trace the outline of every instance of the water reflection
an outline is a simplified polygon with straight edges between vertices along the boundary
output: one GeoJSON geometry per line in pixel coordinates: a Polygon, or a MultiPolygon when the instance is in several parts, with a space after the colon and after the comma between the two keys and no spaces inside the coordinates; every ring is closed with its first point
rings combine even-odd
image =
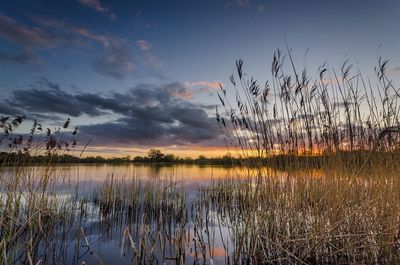
{"type": "Polygon", "coordinates": [[[32,187],[42,182],[41,176],[48,176],[50,196],[56,201],[63,197],[76,198],[76,206],[73,210],[74,220],[69,223],[61,223],[61,228],[55,232],[51,247],[53,255],[49,255],[49,244],[40,246],[36,260],[42,260],[43,264],[82,264],[114,264],[161,263],[214,264],[231,262],[228,250],[234,249],[235,240],[232,234],[230,217],[220,212],[207,195],[202,193],[202,187],[218,180],[245,180],[260,176],[274,179],[276,191],[283,190],[288,185],[294,187],[299,179],[313,180],[326,181],[321,170],[310,170],[306,172],[296,172],[295,177],[289,173],[270,168],[256,169],[238,167],[185,165],[87,164],[81,165],[73,164],[54,167],[43,167],[39,166],[15,169],[11,168],[5,173],[11,184],[18,173],[22,177],[21,186],[29,182],[35,185],[26,185],[32,187]]]}

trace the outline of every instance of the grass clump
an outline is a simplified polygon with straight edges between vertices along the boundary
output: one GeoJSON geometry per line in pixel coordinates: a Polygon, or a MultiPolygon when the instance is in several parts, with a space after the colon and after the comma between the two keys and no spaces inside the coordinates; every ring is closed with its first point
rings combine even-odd
{"type": "MultiPolygon", "coordinates": [[[[62,186],[68,185],[68,180],[62,177],[55,167],[54,155],[68,151],[75,143],[73,138],[76,132],[72,132],[70,139],[66,140],[68,132],[63,133],[59,130],[53,133],[48,128],[43,140],[35,133],[43,131],[41,125],[35,121],[29,135],[19,135],[14,132],[24,120],[23,115],[12,120],[8,117],[2,117],[0,127],[3,131],[1,137],[2,148],[8,152],[3,157],[0,169],[0,255],[1,264],[31,264],[56,262],[58,254],[63,252],[64,245],[55,238],[64,237],[69,233],[74,221],[75,209],[75,200],[73,196],[60,193],[62,186]],[[30,166],[30,152],[35,153],[43,152],[46,156],[46,163],[39,167],[30,166]],[[20,159],[14,160],[15,153],[24,154],[20,159]]],[[[64,129],[68,129],[69,121],[64,124],[64,129]]]]}

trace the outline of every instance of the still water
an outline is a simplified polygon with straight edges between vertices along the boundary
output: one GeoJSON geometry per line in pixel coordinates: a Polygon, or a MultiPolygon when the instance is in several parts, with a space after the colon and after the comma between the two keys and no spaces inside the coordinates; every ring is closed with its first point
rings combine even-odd
{"type": "MultiPolygon", "coordinates": [[[[180,165],[158,164],[69,164],[53,167],[51,173],[58,191],[63,193],[78,192],[79,197],[100,188],[104,185],[105,181],[109,181],[111,179],[119,181],[129,182],[133,180],[150,183],[157,182],[173,183],[183,187],[188,193],[195,192],[198,188],[211,182],[228,178],[231,179],[241,178],[248,175],[249,168],[240,167],[213,165],[180,165]]],[[[43,175],[43,168],[39,166],[33,169],[37,175],[43,175]]]]}
{"type": "MultiPolygon", "coordinates": [[[[386,171],[383,176],[380,168],[357,175],[350,169],[306,169],[282,171],[270,168],[258,168],[186,165],[90,164],[73,164],[50,167],[35,166],[29,167],[2,168],[0,180],[0,209],[3,213],[1,217],[0,235],[17,234],[18,242],[8,240],[6,257],[12,262],[6,264],[225,264],[248,264],[252,258],[256,265],[259,258],[282,261],[277,263],[286,264],[286,257],[281,258],[283,252],[268,243],[283,239],[291,248],[296,241],[286,241],[289,235],[300,239],[297,246],[303,250],[303,241],[312,242],[316,224],[336,224],[337,220],[349,220],[337,228],[337,235],[326,239],[326,245],[321,245],[321,253],[331,248],[333,243],[354,246],[354,242],[365,242],[364,231],[372,231],[367,235],[380,235],[393,227],[393,219],[397,223],[400,195],[400,184],[397,171],[386,171]],[[359,209],[368,215],[365,220],[359,217],[359,209]],[[349,226],[353,230],[361,229],[350,236],[349,226]],[[337,218],[339,204],[341,210],[337,218]],[[31,226],[27,230],[25,224],[31,226]]],[[[337,263],[336,257],[328,258],[326,263],[337,263]]],[[[321,233],[326,233],[323,225],[321,233]]],[[[399,234],[394,229],[393,236],[399,234]]],[[[392,242],[392,234],[387,241],[392,242]]]]}
{"type": "MultiPolygon", "coordinates": [[[[184,263],[189,264],[222,264],[228,262],[227,249],[231,243],[223,241],[223,236],[228,234],[227,228],[217,220],[215,209],[202,205],[194,206],[199,190],[212,182],[225,179],[240,178],[248,169],[236,167],[220,166],[120,164],[72,164],[46,168],[39,166],[17,173],[24,175],[24,181],[34,183],[28,186],[38,185],[37,176],[49,175],[48,191],[60,201],[60,205],[69,200],[75,202],[77,207],[67,208],[72,212],[73,219],[60,224],[61,228],[49,242],[44,241],[41,245],[35,260],[45,264],[135,264],[139,263],[170,264],[184,263]],[[135,203],[125,202],[125,197],[135,197],[135,203]],[[114,199],[109,205],[103,206],[109,197],[114,199]],[[115,199],[117,192],[119,197],[115,199]]],[[[10,168],[9,177],[13,178],[16,173],[10,168]]]]}

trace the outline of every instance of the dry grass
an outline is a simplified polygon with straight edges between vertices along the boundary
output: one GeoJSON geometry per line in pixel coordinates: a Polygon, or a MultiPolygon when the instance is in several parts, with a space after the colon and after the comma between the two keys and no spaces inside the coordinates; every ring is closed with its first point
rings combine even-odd
{"type": "Polygon", "coordinates": [[[246,158],[252,156],[263,158],[278,154],[301,155],[313,155],[318,154],[331,155],[341,151],[391,151],[398,150],[400,141],[399,132],[400,97],[399,90],[386,74],[387,61],[379,58],[378,65],[375,69],[377,77],[375,86],[358,71],[354,71],[352,66],[347,60],[338,71],[329,68],[326,63],[319,67],[315,77],[311,76],[307,68],[299,70],[295,67],[291,53],[288,48],[286,57],[279,50],[274,54],[271,70],[271,79],[262,85],[254,78],[245,73],[242,59],[236,62],[237,74],[230,78],[233,88],[230,92],[221,86],[221,91],[218,95],[221,102],[222,112],[217,107],[217,120],[225,137],[227,145],[236,155],[246,158]],[[285,59],[289,61],[289,66],[284,65],[285,59]]]}
{"type": "Polygon", "coordinates": [[[219,210],[231,229],[231,239],[235,247],[232,253],[235,263],[362,263],[366,264],[385,263],[399,263],[399,167],[399,90],[386,74],[387,61],[380,58],[375,69],[377,77],[375,89],[369,79],[365,79],[359,71],[352,73],[352,65],[346,61],[338,71],[329,70],[326,63],[320,67],[316,78],[310,77],[307,69],[297,70],[290,50],[287,48],[286,58],[289,62],[289,68],[284,65],[285,56],[279,51],[274,54],[271,70],[272,79],[262,88],[253,77],[248,78],[243,69],[243,61],[237,61],[237,76],[231,76],[236,102],[231,105],[229,92],[221,86],[220,99],[224,113],[217,112],[217,120],[225,137],[227,145],[240,157],[247,158],[258,171],[245,182],[225,181],[205,189],[205,194],[219,205],[219,210]],[[288,176],[277,178],[261,170],[262,160],[278,154],[281,158],[276,161],[286,166],[288,176]],[[311,171],[315,155],[319,155],[318,165],[324,173],[317,177],[311,171]],[[296,168],[309,173],[304,175],[288,169],[296,168]]]}
{"type": "Polygon", "coordinates": [[[218,205],[218,211],[225,225],[231,229],[231,239],[235,247],[232,253],[234,260],[255,264],[260,262],[321,264],[322,263],[360,263],[365,264],[388,263],[393,264],[399,262],[400,204],[399,169],[395,171],[376,171],[359,177],[355,182],[351,175],[333,171],[327,172],[289,172],[279,176],[262,173],[263,179],[256,175],[246,181],[222,181],[204,189],[205,196],[218,205]]]}
{"type": "MultiPolygon", "coordinates": [[[[28,159],[8,160],[6,156],[0,169],[0,257],[1,264],[34,264],[42,262],[44,264],[49,260],[57,260],[52,254],[57,250],[60,254],[65,246],[55,239],[58,234],[64,236],[69,233],[74,222],[75,208],[74,198],[70,196],[64,196],[58,192],[62,187],[69,184],[67,179],[57,173],[53,158],[55,154],[67,152],[74,143],[70,144],[66,139],[66,134],[59,131],[53,133],[48,129],[44,140],[34,140],[36,130],[42,131],[41,125],[35,122],[30,133],[25,138],[21,135],[16,135],[12,133],[22,122],[25,117],[18,117],[10,122],[8,118],[2,118],[0,128],[3,128],[2,144],[6,146],[11,157],[12,152],[24,153],[35,152],[33,153],[43,152],[47,153],[47,163],[41,167],[29,166],[29,157],[20,156],[28,159]],[[43,248],[49,251],[42,252],[43,248]]],[[[64,125],[65,130],[68,126],[69,122],[64,125]]],[[[76,132],[72,132],[73,137],[76,132]]]]}

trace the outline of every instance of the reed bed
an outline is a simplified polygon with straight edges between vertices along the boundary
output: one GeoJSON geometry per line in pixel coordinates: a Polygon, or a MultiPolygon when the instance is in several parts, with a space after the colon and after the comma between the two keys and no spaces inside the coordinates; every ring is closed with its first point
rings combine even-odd
{"type": "Polygon", "coordinates": [[[312,169],[282,171],[270,168],[249,168],[247,172],[240,171],[241,178],[233,178],[217,179],[196,189],[194,198],[190,199],[187,191],[172,181],[161,181],[150,184],[146,181],[119,179],[111,176],[101,189],[95,192],[91,199],[97,207],[103,223],[109,223],[121,237],[121,253],[131,255],[132,262],[137,264],[174,262],[181,264],[191,263],[198,264],[345,264],[353,263],[372,264],[394,264],[400,261],[400,189],[399,168],[387,168],[377,167],[359,175],[355,181],[350,170],[312,169]]]}
{"type": "Polygon", "coordinates": [[[400,214],[399,171],[374,172],[370,175],[360,177],[355,183],[349,175],[345,175],[340,172],[293,172],[275,176],[271,175],[260,178],[256,175],[246,181],[230,180],[219,181],[203,189],[204,196],[215,203],[224,226],[229,228],[229,240],[234,246],[231,253],[234,263],[249,264],[269,263],[290,264],[347,264],[351,263],[372,264],[394,264],[399,262],[400,254],[399,250],[400,214]],[[348,186],[353,182],[350,190],[348,186]]]}
{"type": "Polygon", "coordinates": [[[221,91],[218,95],[221,102],[222,112],[217,106],[217,120],[229,149],[259,171],[244,182],[224,181],[205,189],[204,193],[219,205],[219,211],[231,229],[231,239],[235,246],[233,254],[234,263],[256,264],[261,263],[297,264],[334,263],[394,264],[399,262],[398,236],[399,232],[399,198],[398,187],[399,167],[399,90],[386,73],[388,61],[378,57],[375,82],[366,78],[347,61],[337,71],[324,63],[318,70],[314,78],[307,69],[297,70],[290,48],[284,56],[279,50],[274,54],[271,69],[271,80],[261,86],[257,80],[245,73],[242,59],[236,62],[237,73],[230,78],[233,88],[231,92],[220,85],[221,91]],[[275,178],[261,170],[266,161],[287,170],[286,178],[275,178]],[[323,171],[322,177],[316,177],[310,173],[304,177],[291,169],[299,169],[311,172],[314,167],[323,171]]]}
{"type": "Polygon", "coordinates": [[[156,180],[152,182],[128,178],[118,178],[111,175],[100,190],[95,191],[90,199],[98,210],[103,222],[109,223],[117,232],[121,233],[121,255],[131,254],[131,261],[136,264],[145,264],[156,263],[163,264],[170,262],[182,265],[190,259],[197,264],[212,260],[214,247],[211,235],[211,228],[208,207],[196,200],[188,200],[188,195],[184,188],[172,179],[166,180],[156,180]]]}
{"type": "MultiPolygon", "coordinates": [[[[23,121],[23,116],[10,120],[7,116],[1,119],[0,128],[3,130],[0,143],[8,149],[9,154],[16,152],[20,154],[22,159],[7,160],[7,155],[3,158],[0,170],[0,264],[45,264],[58,261],[58,254],[63,253],[65,245],[54,239],[61,237],[65,238],[70,231],[74,222],[75,208],[75,197],[60,193],[62,187],[70,185],[68,177],[57,172],[53,158],[55,154],[66,152],[75,144],[69,142],[74,140],[75,130],[67,139],[67,134],[60,131],[52,132],[48,129],[43,139],[35,138],[37,131],[42,131],[42,126],[35,121],[29,134],[24,136],[13,133],[23,121]],[[41,152],[46,153],[48,162],[40,168],[30,165],[29,156],[30,152],[36,153],[41,152]]],[[[69,120],[62,126],[67,129],[69,120]]]]}
{"type": "Polygon", "coordinates": [[[288,47],[286,56],[279,50],[274,54],[271,66],[271,79],[260,85],[256,78],[248,75],[244,69],[243,60],[237,60],[236,65],[236,74],[229,77],[233,88],[229,90],[220,85],[220,90],[218,94],[221,104],[216,110],[217,121],[225,138],[227,147],[238,156],[245,158],[252,156],[263,158],[278,154],[299,155],[311,156],[321,154],[326,156],[334,155],[339,152],[362,151],[382,151],[387,152],[399,150],[399,108],[400,88],[395,87],[393,82],[387,74],[388,61],[378,57],[378,64],[375,68],[376,77],[374,82],[362,75],[348,60],[338,70],[325,63],[319,67],[315,75],[310,74],[306,66],[299,70],[295,65],[291,51],[288,47]]]}

